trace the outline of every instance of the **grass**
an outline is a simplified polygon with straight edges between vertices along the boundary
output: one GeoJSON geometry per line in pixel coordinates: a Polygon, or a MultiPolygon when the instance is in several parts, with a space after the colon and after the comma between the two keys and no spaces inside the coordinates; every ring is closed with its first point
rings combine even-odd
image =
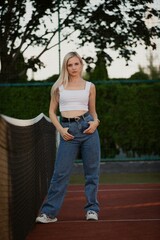
{"type": "MultiPolygon", "coordinates": [[[[100,175],[100,184],[128,184],[145,183],[160,183],[160,174],[159,172],[155,173],[151,172],[152,173],[105,173],[104,175],[104,173],[100,175]]],[[[75,174],[71,176],[70,184],[84,184],[84,176],[80,174],[78,175],[79,174],[75,175],[75,174]]]]}

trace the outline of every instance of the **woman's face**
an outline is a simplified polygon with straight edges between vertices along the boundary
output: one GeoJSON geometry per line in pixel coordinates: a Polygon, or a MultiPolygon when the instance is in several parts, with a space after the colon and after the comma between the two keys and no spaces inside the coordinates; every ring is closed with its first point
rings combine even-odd
{"type": "Polygon", "coordinates": [[[82,69],[82,65],[78,57],[75,56],[75,57],[70,58],[67,63],[67,68],[69,76],[73,77],[77,77],[75,76],[79,77],[81,74],[82,69]]]}

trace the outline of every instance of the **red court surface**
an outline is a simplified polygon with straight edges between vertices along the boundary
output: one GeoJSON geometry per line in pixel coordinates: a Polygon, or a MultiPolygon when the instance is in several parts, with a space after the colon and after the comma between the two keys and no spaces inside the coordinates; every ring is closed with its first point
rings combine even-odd
{"type": "Polygon", "coordinates": [[[47,224],[35,224],[35,226],[26,239],[27,240],[53,240],[51,239],[60,240],[111,240],[160,240],[160,184],[128,184],[124,185],[100,185],[98,198],[100,203],[101,210],[99,214],[99,221],[85,221],[85,214],[83,208],[85,204],[84,187],[80,185],[70,185],[62,208],[58,216],[58,222],[47,224]]]}

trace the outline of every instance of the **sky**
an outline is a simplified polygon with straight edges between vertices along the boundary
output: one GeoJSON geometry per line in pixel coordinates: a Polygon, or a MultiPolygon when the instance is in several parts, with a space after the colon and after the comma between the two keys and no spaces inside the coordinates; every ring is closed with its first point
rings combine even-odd
{"type": "MultiPolygon", "coordinates": [[[[145,50],[144,46],[138,46],[136,50],[137,54],[134,56],[132,56],[131,61],[130,61],[128,66],[126,66],[126,63],[124,59],[117,59],[117,55],[116,52],[112,51],[107,52],[107,53],[111,53],[111,55],[114,61],[113,62],[111,66],[107,67],[109,78],[128,78],[133,74],[138,71],[139,67],[139,65],[142,67],[146,67],[148,63],[147,56],[149,55],[150,49],[146,50],[145,50]]],[[[58,45],[47,52],[41,57],[41,61],[44,63],[45,67],[33,73],[30,69],[27,73],[28,75],[28,80],[34,79],[35,80],[44,80],[53,75],[59,73],[59,56],[58,45]]],[[[63,58],[68,52],[73,51],[77,51],[82,57],[88,55],[92,56],[96,56],[95,53],[96,55],[95,49],[93,44],[90,44],[87,48],[85,47],[78,47],[76,43],[78,42],[77,34],[75,33],[74,33],[71,38],[72,38],[72,42],[65,41],[61,43],[61,58],[63,61],[63,58]]],[[[157,45],[157,49],[154,51],[152,51],[152,53],[155,57],[155,65],[159,65],[160,61],[160,55],[158,54],[160,51],[160,40],[156,40],[157,45]]],[[[26,57],[28,57],[32,52],[32,56],[38,54],[40,49],[38,48],[30,48],[30,50],[26,53],[26,57]]],[[[159,0],[155,0],[155,6],[159,8],[160,8],[160,5],[159,0]]],[[[57,38],[54,38],[54,43],[58,43],[58,35],[57,38]]],[[[153,25],[154,21],[147,23],[153,25]]],[[[155,19],[156,25],[157,23],[155,19]]]]}

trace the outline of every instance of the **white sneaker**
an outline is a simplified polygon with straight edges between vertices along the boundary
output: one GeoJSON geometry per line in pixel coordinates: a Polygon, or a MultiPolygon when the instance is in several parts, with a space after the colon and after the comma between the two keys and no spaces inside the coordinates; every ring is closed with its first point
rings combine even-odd
{"type": "Polygon", "coordinates": [[[36,222],[39,223],[52,223],[57,221],[57,218],[51,218],[45,214],[44,213],[42,214],[36,218],[36,222]]]}
{"type": "Polygon", "coordinates": [[[95,211],[91,210],[89,210],[88,212],[87,210],[86,219],[87,220],[98,220],[98,215],[95,211]]]}

